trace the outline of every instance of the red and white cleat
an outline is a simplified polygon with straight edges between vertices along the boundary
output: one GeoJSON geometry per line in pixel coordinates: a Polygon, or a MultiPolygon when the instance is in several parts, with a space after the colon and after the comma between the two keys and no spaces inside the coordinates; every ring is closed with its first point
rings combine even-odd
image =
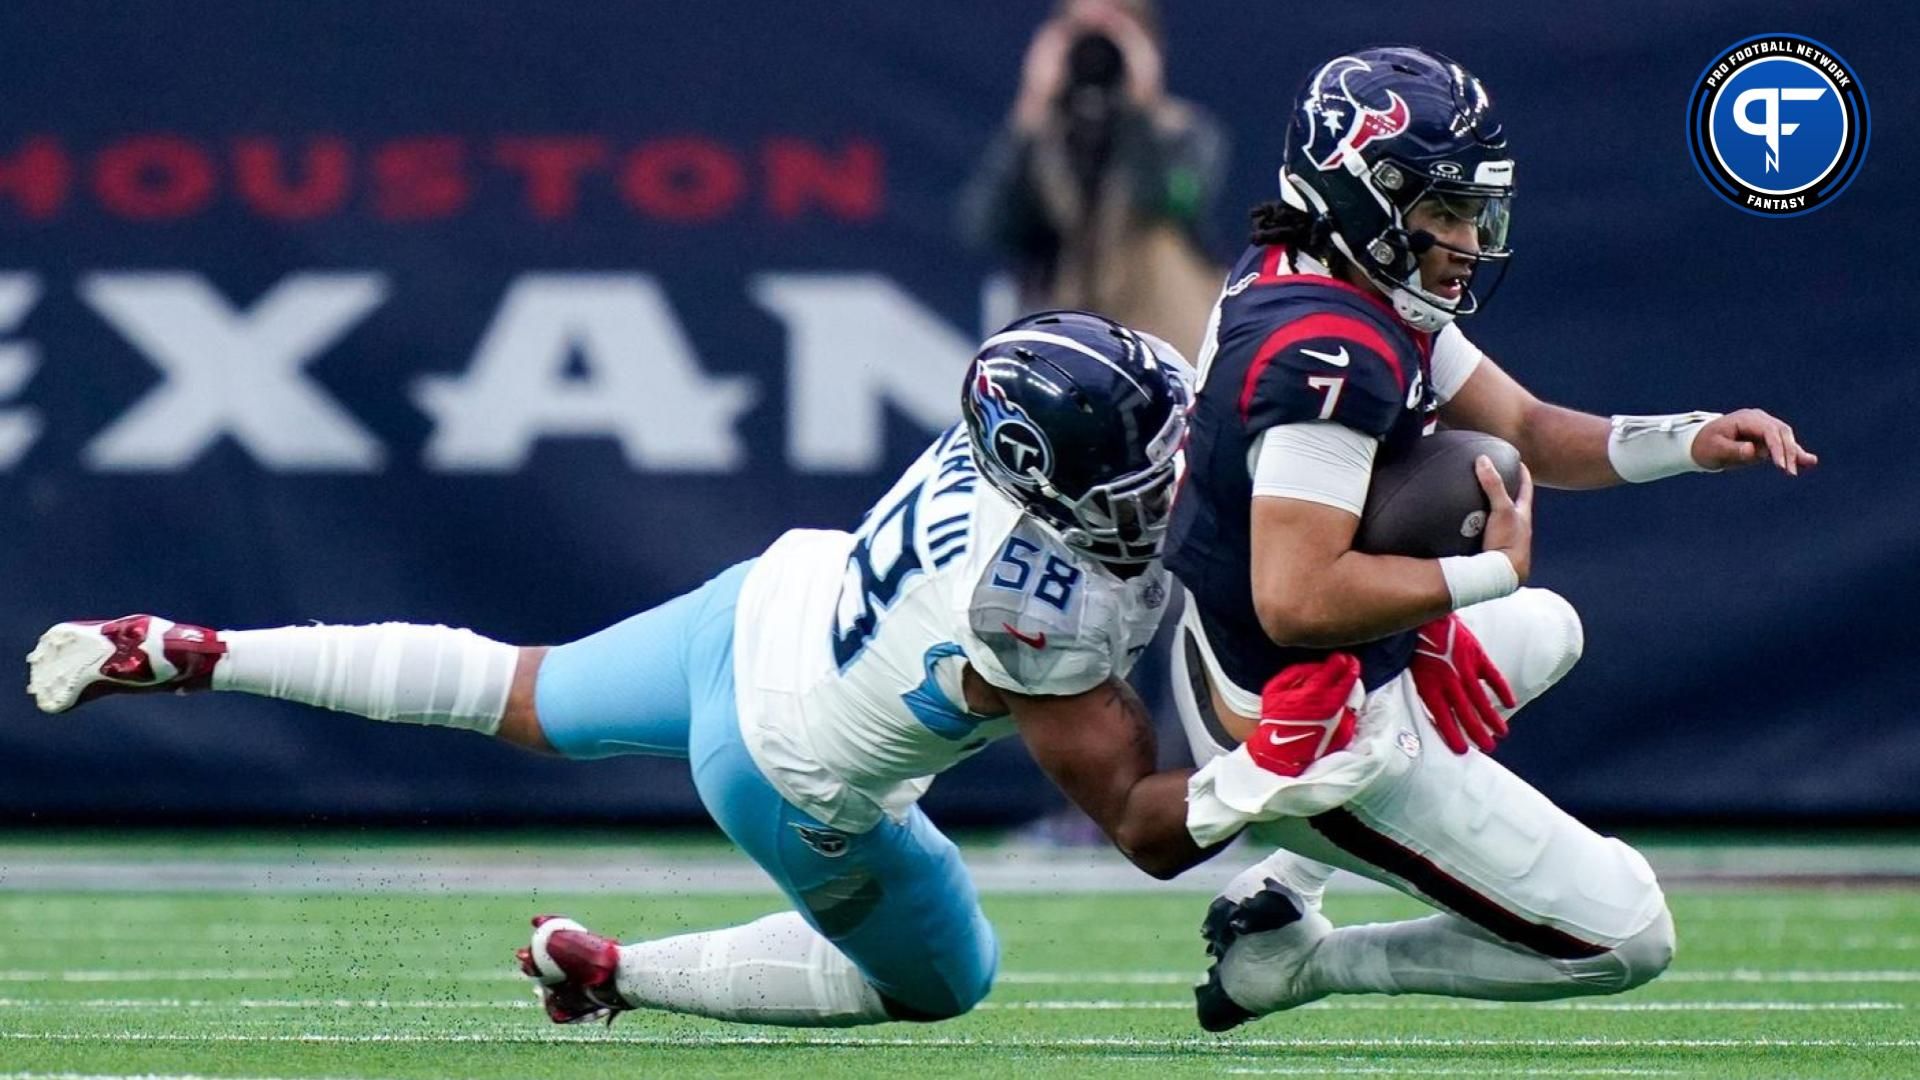
{"type": "Polygon", "coordinates": [[[522,973],[535,981],[539,997],[551,1020],[562,1025],[605,1018],[610,1025],[615,1014],[631,1009],[615,988],[620,942],[595,934],[569,918],[542,914],[533,918],[534,932],[530,946],[515,951],[522,973]]]}
{"type": "Polygon", "coordinates": [[[213,668],[227,649],[214,630],[138,613],[107,621],[60,622],[44,632],[27,658],[29,665],[28,691],[42,712],[63,713],[80,703],[111,694],[208,688],[213,668]]]}

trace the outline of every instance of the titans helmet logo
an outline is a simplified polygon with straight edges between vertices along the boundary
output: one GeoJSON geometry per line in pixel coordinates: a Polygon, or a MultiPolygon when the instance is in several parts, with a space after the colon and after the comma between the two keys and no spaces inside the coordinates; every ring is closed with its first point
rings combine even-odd
{"type": "Polygon", "coordinates": [[[1021,407],[1007,399],[1004,389],[992,381],[984,371],[977,375],[972,389],[987,447],[1003,468],[1022,481],[1030,481],[1032,472],[1036,470],[1044,477],[1050,476],[1053,462],[1050,443],[1021,407]]]}

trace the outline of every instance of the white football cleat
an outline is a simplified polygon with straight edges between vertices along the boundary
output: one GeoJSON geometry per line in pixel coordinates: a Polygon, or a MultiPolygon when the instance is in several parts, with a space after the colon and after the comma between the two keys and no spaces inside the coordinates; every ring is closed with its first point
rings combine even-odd
{"type": "Polygon", "coordinates": [[[85,701],[110,694],[202,689],[209,687],[212,670],[227,649],[215,631],[204,627],[176,623],[158,616],[135,614],[108,621],[75,621],[58,623],[44,632],[27,658],[29,666],[28,690],[43,713],[62,713],[85,701]]]}
{"type": "Polygon", "coordinates": [[[1199,1024],[1210,1032],[1226,1031],[1256,1017],[1306,1004],[1326,995],[1301,986],[1301,976],[1311,952],[1333,928],[1329,920],[1296,889],[1272,877],[1261,877],[1263,867],[1258,865],[1236,878],[1210,906],[1201,931],[1214,962],[1194,991],[1199,1024]]]}

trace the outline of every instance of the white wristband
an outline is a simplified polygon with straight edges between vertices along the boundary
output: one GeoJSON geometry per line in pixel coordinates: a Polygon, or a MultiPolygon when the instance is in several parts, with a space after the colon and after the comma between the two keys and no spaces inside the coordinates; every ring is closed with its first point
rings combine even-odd
{"type": "Polygon", "coordinates": [[[1687,413],[1648,416],[1616,415],[1612,417],[1608,445],[1608,458],[1613,469],[1623,480],[1636,483],[1647,482],[1685,473],[1715,471],[1701,467],[1691,455],[1691,447],[1700,430],[1722,414],[1695,410],[1687,413]]]}
{"type": "Polygon", "coordinates": [[[1520,583],[1513,563],[1504,552],[1492,551],[1469,556],[1444,557],[1438,561],[1450,594],[1454,610],[1510,595],[1519,588],[1520,583]]]}

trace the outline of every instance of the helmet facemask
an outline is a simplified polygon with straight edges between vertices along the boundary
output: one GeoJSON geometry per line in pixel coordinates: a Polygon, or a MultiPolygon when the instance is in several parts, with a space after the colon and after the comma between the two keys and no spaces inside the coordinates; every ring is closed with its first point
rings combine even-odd
{"type": "Polygon", "coordinates": [[[1505,265],[1512,253],[1507,243],[1512,201],[1511,160],[1481,162],[1472,181],[1425,173],[1387,156],[1368,168],[1355,155],[1349,168],[1374,204],[1338,213],[1306,178],[1283,168],[1280,179],[1283,202],[1331,222],[1329,242],[1391,301],[1397,315],[1417,330],[1436,333],[1455,319],[1475,313],[1489,301],[1503,279],[1505,265]],[[1474,222],[1479,250],[1469,250],[1444,243],[1426,231],[1409,227],[1406,216],[1423,200],[1432,200],[1457,217],[1474,222]],[[1420,272],[1420,256],[1437,246],[1470,260],[1476,267],[1457,300],[1427,290],[1420,272]],[[1348,218],[1363,218],[1378,230],[1348,228],[1348,218]],[[1501,269],[1489,282],[1477,269],[1485,263],[1501,269]]]}
{"type": "Polygon", "coordinates": [[[1158,558],[1169,530],[1179,451],[1185,440],[1191,392],[1185,379],[1190,367],[1174,348],[1157,338],[1102,320],[1094,338],[1056,325],[1059,315],[1096,320],[1084,314],[1043,312],[1030,316],[987,341],[970,372],[962,403],[974,459],[987,482],[1071,547],[1109,565],[1142,565],[1158,558]],[[1077,378],[1108,386],[1106,399],[1090,397],[1077,378]],[[1060,363],[1085,365],[1090,360],[1098,367],[1076,375],[1060,363]]]}
{"type": "Polygon", "coordinates": [[[1105,563],[1120,565],[1144,564],[1159,557],[1170,525],[1173,497],[1178,484],[1177,453],[1186,436],[1187,414],[1185,402],[1171,411],[1160,432],[1148,443],[1147,452],[1154,464],[1145,469],[1093,487],[1076,499],[1058,490],[1036,469],[1025,479],[1050,502],[1053,513],[1040,515],[1060,536],[1064,543],[1105,563]]]}

